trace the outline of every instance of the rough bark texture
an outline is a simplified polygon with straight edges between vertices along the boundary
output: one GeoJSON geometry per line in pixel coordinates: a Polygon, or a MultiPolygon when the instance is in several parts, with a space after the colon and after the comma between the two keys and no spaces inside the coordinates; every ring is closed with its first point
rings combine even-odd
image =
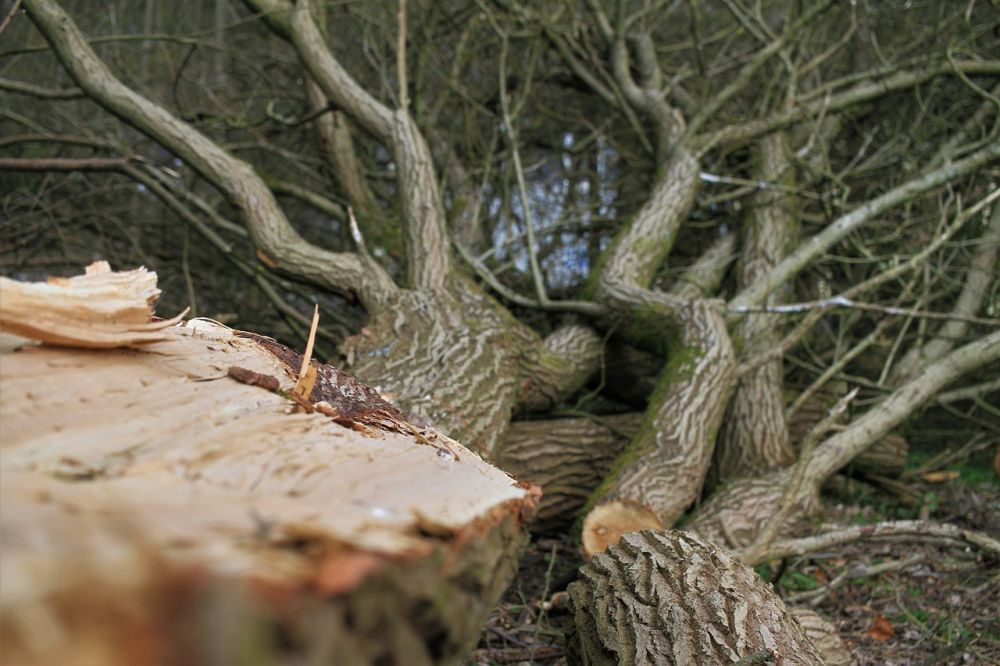
{"type": "Polygon", "coordinates": [[[642,428],[616,462],[605,482],[594,493],[584,525],[584,542],[593,544],[614,543],[620,535],[639,524],[669,526],[697,499],[710,461],[716,436],[735,378],[735,360],[720,302],[661,293],[648,288],[656,270],[666,256],[697,192],[698,161],[684,147],[674,147],[650,199],[605,253],[598,283],[598,297],[616,313],[623,336],[658,351],[668,360],[650,399],[642,428]],[[646,513],[638,520],[637,511],[646,513]]]}
{"type": "MultiPolygon", "coordinates": [[[[718,303],[697,300],[680,304],[673,314],[680,322],[680,337],[668,352],[668,360],[639,431],[619,458],[607,480],[595,493],[594,502],[612,502],[622,500],[641,503],[665,526],[669,527],[692,504],[699,494],[711,457],[715,439],[733,384],[735,365],[723,315],[718,303]]],[[[664,335],[668,316],[654,305],[660,300],[646,291],[645,325],[652,326],[661,321],[659,335],[664,335]]],[[[622,532],[613,524],[585,524],[585,530],[601,531],[612,544],[622,532]]]]}
{"type": "MultiPolygon", "coordinates": [[[[4,395],[0,410],[3,432],[0,491],[3,595],[0,610],[5,663],[220,663],[307,661],[346,663],[458,663],[474,642],[487,612],[516,572],[518,556],[527,536],[522,523],[535,509],[537,494],[434,430],[410,423],[371,389],[329,366],[315,366],[315,386],[297,392],[301,356],[271,340],[198,320],[160,331],[138,351],[3,346],[0,373],[4,395]]],[[[96,314],[79,309],[81,332],[96,314]]],[[[93,286],[85,280],[71,283],[65,289],[93,286]]],[[[35,309],[45,311],[45,293],[35,309]]]]}
{"type": "Polygon", "coordinates": [[[760,654],[779,664],[823,664],[822,657],[774,591],[754,571],[722,549],[694,535],[677,531],[662,532],[654,530],[628,534],[616,545],[599,554],[580,570],[580,580],[569,587],[575,623],[567,637],[567,652],[570,663],[591,664],[714,664],[731,663],[760,654]]]}
{"type": "Polygon", "coordinates": [[[509,423],[520,391],[521,357],[525,349],[540,343],[538,336],[522,325],[500,305],[462,278],[456,278],[448,291],[403,291],[388,309],[376,315],[361,333],[350,338],[344,345],[348,369],[364,381],[377,388],[420,423],[432,424],[481,453],[492,454],[509,423]]]}
{"type": "Polygon", "coordinates": [[[519,402],[519,409],[526,411],[548,411],[568,398],[594,374],[599,366],[602,349],[602,340],[593,329],[585,325],[573,324],[559,328],[544,339],[542,345],[533,348],[522,361],[525,377],[519,402]]]}
{"type": "MultiPolygon", "coordinates": [[[[792,477],[792,468],[788,467],[755,477],[732,480],[720,489],[696,511],[692,519],[684,527],[713,542],[734,550],[751,545],[761,529],[778,509],[784,491],[792,477]]],[[[808,519],[817,515],[821,506],[817,492],[810,492],[798,503],[792,519],[782,526],[779,532],[780,536],[791,535],[806,524],[808,519]]]]}
{"type": "Polygon", "coordinates": [[[790,613],[802,627],[806,635],[816,647],[822,658],[822,663],[826,666],[849,666],[852,662],[851,655],[844,642],[830,622],[811,609],[803,608],[793,608],[790,613]]]}
{"type": "Polygon", "coordinates": [[[698,162],[688,151],[678,148],[663,168],[664,172],[658,181],[647,201],[629,225],[616,238],[606,254],[600,280],[602,287],[615,283],[648,287],[660,265],[671,249],[678,230],[684,221],[697,193],[698,162]]]}
{"type": "MultiPolygon", "coordinates": [[[[786,422],[783,392],[783,363],[777,358],[752,370],[741,378],[728,408],[715,456],[716,476],[723,481],[734,475],[750,475],[788,465],[795,460],[786,422]]],[[[794,236],[795,226],[792,196],[785,191],[765,189],[755,195],[745,234],[739,272],[740,287],[745,287],[764,277],[787,253],[794,236]]],[[[751,358],[774,348],[781,339],[781,315],[756,313],[747,315],[736,327],[733,338],[740,341],[742,358],[751,358]]],[[[794,172],[789,158],[790,148],[784,131],[762,138],[759,153],[758,180],[794,188],[794,172]]],[[[780,291],[775,291],[768,299],[768,305],[785,301],[780,291]]]]}
{"type": "Polygon", "coordinates": [[[499,449],[498,465],[516,477],[542,487],[543,497],[532,529],[543,531],[565,527],[572,522],[591,494],[610,470],[614,460],[638,429],[642,419],[642,414],[529,421],[515,421],[504,436],[499,449]]]}

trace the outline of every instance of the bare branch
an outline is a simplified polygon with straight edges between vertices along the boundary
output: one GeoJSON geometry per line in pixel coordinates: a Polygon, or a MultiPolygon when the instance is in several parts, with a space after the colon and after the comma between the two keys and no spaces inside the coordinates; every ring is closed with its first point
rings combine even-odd
{"type": "Polygon", "coordinates": [[[850,424],[845,430],[822,443],[817,449],[810,467],[807,471],[807,480],[815,487],[846,464],[862,451],[905,419],[948,384],[965,374],[1000,359],[1000,330],[957,349],[927,367],[921,375],[900,387],[876,407],[871,409],[850,424]]]}
{"type": "Polygon", "coordinates": [[[24,82],[0,77],[0,89],[16,93],[28,95],[44,99],[61,100],[78,99],[86,96],[84,92],[79,88],[65,88],[59,89],[47,88],[24,82]]]}
{"type": "Polygon", "coordinates": [[[790,279],[816,258],[848,234],[888,210],[932,189],[973,171],[1000,157],[1000,143],[994,143],[958,161],[944,166],[906,182],[856,208],[839,218],[822,231],[804,242],[763,277],[739,293],[730,303],[730,312],[738,312],[761,304],[773,290],[790,279]]]}
{"type": "Polygon", "coordinates": [[[267,183],[273,192],[295,197],[338,220],[343,221],[347,219],[347,213],[342,205],[317,192],[290,181],[268,178],[267,183]]]}
{"type": "Polygon", "coordinates": [[[902,536],[911,537],[916,541],[932,537],[942,538],[955,541],[958,548],[968,544],[976,546],[994,558],[1000,557],[1000,542],[986,534],[945,523],[941,524],[924,521],[911,520],[856,526],[824,533],[814,536],[775,542],[758,561],[798,556],[865,539],[875,539],[902,536]]]}
{"type": "Polygon", "coordinates": [[[808,101],[790,108],[779,111],[763,119],[728,126],[719,130],[692,136],[689,142],[697,148],[700,155],[718,145],[740,143],[774,130],[823,113],[832,113],[851,106],[880,97],[892,92],[913,87],[941,75],[952,75],[956,69],[968,74],[1000,74],[1000,61],[983,61],[973,60],[942,63],[899,72],[883,78],[875,76],[875,80],[865,80],[844,91],[808,101]]]}
{"type": "Polygon", "coordinates": [[[367,307],[376,308],[396,289],[389,277],[381,268],[364,263],[356,254],[328,252],[306,243],[289,224],[273,195],[249,164],[233,157],[195,129],[119,81],[99,59],[69,16],[53,0],[26,0],[25,5],[32,20],[48,41],[71,76],[89,96],[106,108],[169,148],[225,193],[240,212],[255,244],[278,266],[315,283],[343,292],[357,292],[367,307]]]}
{"type": "MultiPolygon", "coordinates": [[[[983,323],[974,316],[979,311],[997,272],[997,260],[1000,253],[1000,205],[994,205],[988,228],[984,230],[965,277],[965,283],[946,321],[927,344],[913,346],[892,371],[893,383],[910,378],[926,364],[939,358],[953,348],[956,340],[960,340],[966,335],[970,323],[983,323]]],[[[1000,325],[1000,319],[987,321],[1000,325]]]]}
{"type": "Polygon", "coordinates": [[[309,0],[301,0],[294,5],[283,0],[246,0],[265,15],[269,23],[290,40],[302,63],[327,97],[354,117],[360,124],[393,149],[406,232],[408,281],[411,288],[441,288],[449,275],[451,263],[444,213],[430,152],[423,137],[405,108],[393,111],[365,91],[347,72],[331,52],[312,15],[309,0]]]}
{"type": "Polygon", "coordinates": [[[825,11],[832,4],[833,0],[823,0],[814,4],[800,17],[788,26],[781,37],[772,41],[747,63],[733,80],[721,91],[712,95],[708,102],[690,122],[685,132],[685,138],[690,139],[734,96],[745,88],[763,65],[795,38],[800,37],[800,31],[825,11]]]}
{"type": "Polygon", "coordinates": [[[855,388],[840,400],[817,425],[812,428],[800,445],[799,456],[791,477],[785,489],[778,509],[761,529],[754,543],[741,554],[741,558],[751,564],[756,564],[764,559],[760,556],[767,551],[783,524],[795,511],[797,507],[796,500],[805,477],[805,473],[816,445],[842,416],[857,395],[859,389],[855,388]]]}

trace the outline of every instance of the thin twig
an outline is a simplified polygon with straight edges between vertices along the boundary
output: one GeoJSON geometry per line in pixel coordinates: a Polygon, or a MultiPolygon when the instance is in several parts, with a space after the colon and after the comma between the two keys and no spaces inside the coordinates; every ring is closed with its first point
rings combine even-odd
{"type": "Polygon", "coordinates": [[[406,0],[399,0],[397,15],[398,30],[397,39],[397,73],[399,89],[399,108],[403,110],[407,109],[409,105],[406,57],[407,24],[406,19],[406,0]]]}

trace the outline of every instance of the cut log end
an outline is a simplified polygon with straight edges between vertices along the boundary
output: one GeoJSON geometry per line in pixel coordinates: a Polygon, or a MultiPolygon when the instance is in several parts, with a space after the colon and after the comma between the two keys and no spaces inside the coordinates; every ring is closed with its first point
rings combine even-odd
{"type": "Polygon", "coordinates": [[[373,390],[329,366],[313,366],[316,387],[295,392],[301,357],[203,319],[172,326],[152,321],[144,297],[138,307],[118,308],[123,293],[154,293],[155,274],[103,270],[56,285],[3,281],[0,328],[17,331],[20,320],[32,323],[27,333],[46,344],[27,346],[20,340],[0,339],[0,421],[3,425],[0,465],[0,576],[5,584],[0,607],[4,664],[287,663],[459,663],[474,643],[489,610],[512,579],[528,535],[525,524],[538,508],[539,489],[521,484],[433,428],[415,428],[373,390]],[[157,338],[133,349],[94,350],[94,341],[136,347],[135,329],[155,325],[157,338]]]}
{"type": "Polygon", "coordinates": [[[623,499],[615,499],[598,504],[586,516],[583,522],[581,538],[581,545],[584,557],[589,560],[596,553],[602,552],[609,546],[617,543],[624,534],[649,529],[663,529],[663,524],[653,511],[641,503],[623,499]]]}

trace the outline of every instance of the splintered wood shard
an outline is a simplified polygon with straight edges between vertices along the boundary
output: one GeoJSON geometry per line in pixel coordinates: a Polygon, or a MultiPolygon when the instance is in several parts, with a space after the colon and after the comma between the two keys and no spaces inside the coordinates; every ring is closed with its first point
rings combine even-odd
{"type": "MultiPolygon", "coordinates": [[[[335,416],[289,410],[302,358],[273,340],[231,330],[208,320],[194,320],[157,330],[158,339],[135,349],[102,350],[36,345],[0,355],[0,575],[4,583],[0,612],[6,664],[97,663],[239,663],[246,655],[242,637],[256,632],[257,659],[265,663],[347,654],[343,663],[457,663],[475,642],[484,617],[513,577],[539,495],[458,444],[431,430],[413,431],[403,416],[372,389],[330,366],[316,364],[317,380],[307,399],[335,416]],[[441,455],[445,444],[462,455],[441,455]]],[[[55,298],[61,330],[74,331],[66,299],[47,288],[17,292],[42,317],[50,297],[55,298]]],[[[155,282],[140,270],[131,274],[137,285],[114,273],[104,278],[121,285],[106,292],[113,301],[128,292],[141,301],[155,294],[155,282]]],[[[93,346],[89,336],[61,334],[57,341],[93,346]]],[[[138,313],[126,321],[137,326],[144,315],[138,313]]],[[[37,336],[50,341],[49,326],[37,336]]]]}
{"type": "Polygon", "coordinates": [[[112,272],[106,261],[89,265],[84,275],[68,278],[51,278],[46,282],[26,282],[0,277],[0,330],[49,343],[78,347],[105,348],[131,346],[165,339],[164,330],[180,321],[181,316],[168,320],[153,320],[152,305],[160,295],[156,274],[143,268],[122,272],[112,272]]]}

